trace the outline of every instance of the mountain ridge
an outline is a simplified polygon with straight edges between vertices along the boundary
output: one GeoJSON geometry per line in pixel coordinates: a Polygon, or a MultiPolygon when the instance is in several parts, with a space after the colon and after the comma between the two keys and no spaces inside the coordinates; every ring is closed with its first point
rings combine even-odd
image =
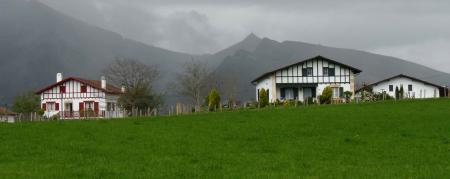
{"type": "MultiPolygon", "coordinates": [[[[57,11],[37,1],[31,0],[5,0],[0,2],[0,47],[0,86],[5,87],[0,89],[0,103],[10,103],[13,96],[23,91],[36,89],[54,82],[55,74],[62,71],[65,76],[79,76],[85,78],[95,79],[99,78],[101,70],[116,57],[125,57],[137,59],[145,63],[159,66],[161,77],[156,86],[157,91],[166,91],[166,84],[176,78],[175,74],[183,70],[183,65],[193,59],[204,61],[221,76],[231,76],[236,75],[240,100],[254,100],[254,87],[249,83],[257,76],[275,68],[317,55],[321,55],[346,64],[362,69],[363,73],[357,77],[358,83],[375,81],[402,73],[440,84],[450,85],[450,74],[418,64],[401,59],[358,50],[338,48],[293,41],[287,41],[279,42],[266,37],[262,38],[251,33],[242,40],[224,49],[213,54],[190,54],[168,50],[126,38],[119,34],[88,24],[57,11]],[[407,73],[410,70],[413,74],[407,73]]],[[[170,104],[178,100],[177,98],[170,96],[165,101],[170,104]]]]}

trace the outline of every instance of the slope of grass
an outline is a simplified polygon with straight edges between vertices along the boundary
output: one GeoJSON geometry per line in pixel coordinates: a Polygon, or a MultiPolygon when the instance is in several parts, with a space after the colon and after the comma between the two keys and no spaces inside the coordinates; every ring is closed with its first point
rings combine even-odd
{"type": "Polygon", "coordinates": [[[101,121],[64,121],[10,124],[0,124],[0,176],[26,178],[34,177],[51,178],[74,177],[109,177],[127,178],[131,177],[176,178],[288,178],[296,177],[307,178],[447,178],[450,174],[450,100],[425,100],[421,101],[384,102],[380,103],[273,109],[195,115],[189,116],[101,121]]]}

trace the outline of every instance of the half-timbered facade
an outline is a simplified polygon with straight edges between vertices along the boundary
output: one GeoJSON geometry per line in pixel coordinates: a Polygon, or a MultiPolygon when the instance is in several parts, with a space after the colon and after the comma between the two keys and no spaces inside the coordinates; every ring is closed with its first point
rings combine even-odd
{"type": "Polygon", "coordinates": [[[281,101],[286,100],[298,100],[303,101],[306,99],[316,99],[322,92],[325,87],[330,86],[333,91],[333,99],[342,99],[344,91],[351,91],[354,95],[355,87],[355,75],[361,72],[361,70],[355,68],[321,56],[317,56],[312,58],[301,61],[263,74],[252,82],[256,87],[256,99],[259,99],[259,91],[263,89],[268,91],[267,92],[270,102],[275,102],[277,99],[281,101]]]}
{"type": "Polygon", "coordinates": [[[62,119],[85,118],[112,118],[123,117],[123,114],[116,102],[123,90],[112,85],[106,84],[106,80],[103,76],[101,80],[89,80],[73,77],[63,79],[61,73],[57,73],[57,82],[36,92],[40,96],[41,102],[41,106],[44,111],[44,116],[49,118],[52,117],[57,116],[62,119]]]}

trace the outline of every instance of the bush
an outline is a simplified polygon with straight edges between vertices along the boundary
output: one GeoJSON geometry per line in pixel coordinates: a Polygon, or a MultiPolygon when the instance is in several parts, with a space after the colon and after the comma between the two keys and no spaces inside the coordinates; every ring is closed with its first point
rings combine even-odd
{"type": "Polygon", "coordinates": [[[399,89],[398,86],[396,86],[395,91],[395,97],[396,99],[400,99],[399,89]]]}
{"type": "Polygon", "coordinates": [[[351,99],[351,96],[354,94],[350,91],[345,91],[344,94],[346,102],[349,103],[351,99]]]}
{"type": "Polygon", "coordinates": [[[265,89],[263,88],[259,90],[259,98],[258,103],[259,101],[259,106],[262,108],[268,105],[269,103],[268,95],[265,89]]]}
{"type": "Polygon", "coordinates": [[[320,103],[323,104],[330,104],[331,102],[332,94],[332,90],[330,86],[326,86],[328,87],[325,87],[322,93],[322,95],[320,95],[319,100],[320,98],[320,103]]]}
{"type": "Polygon", "coordinates": [[[208,96],[208,106],[210,111],[213,111],[220,107],[220,96],[217,90],[215,89],[211,90],[211,91],[208,96]]]}

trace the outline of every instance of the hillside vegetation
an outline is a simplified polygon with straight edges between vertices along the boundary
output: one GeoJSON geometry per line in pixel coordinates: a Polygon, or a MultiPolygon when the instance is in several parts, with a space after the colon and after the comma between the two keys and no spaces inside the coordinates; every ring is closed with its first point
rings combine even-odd
{"type": "Polygon", "coordinates": [[[7,178],[65,178],[69,177],[86,178],[100,177],[115,178],[143,177],[163,178],[326,178],[445,178],[450,175],[450,100],[440,100],[425,100],[342,105],[317,106],[293,108],[284,108],[205,114],[187,116],[140,119],[85,121],[65,121],[7,124],[0,124],[0,176],[7,178]]]}

